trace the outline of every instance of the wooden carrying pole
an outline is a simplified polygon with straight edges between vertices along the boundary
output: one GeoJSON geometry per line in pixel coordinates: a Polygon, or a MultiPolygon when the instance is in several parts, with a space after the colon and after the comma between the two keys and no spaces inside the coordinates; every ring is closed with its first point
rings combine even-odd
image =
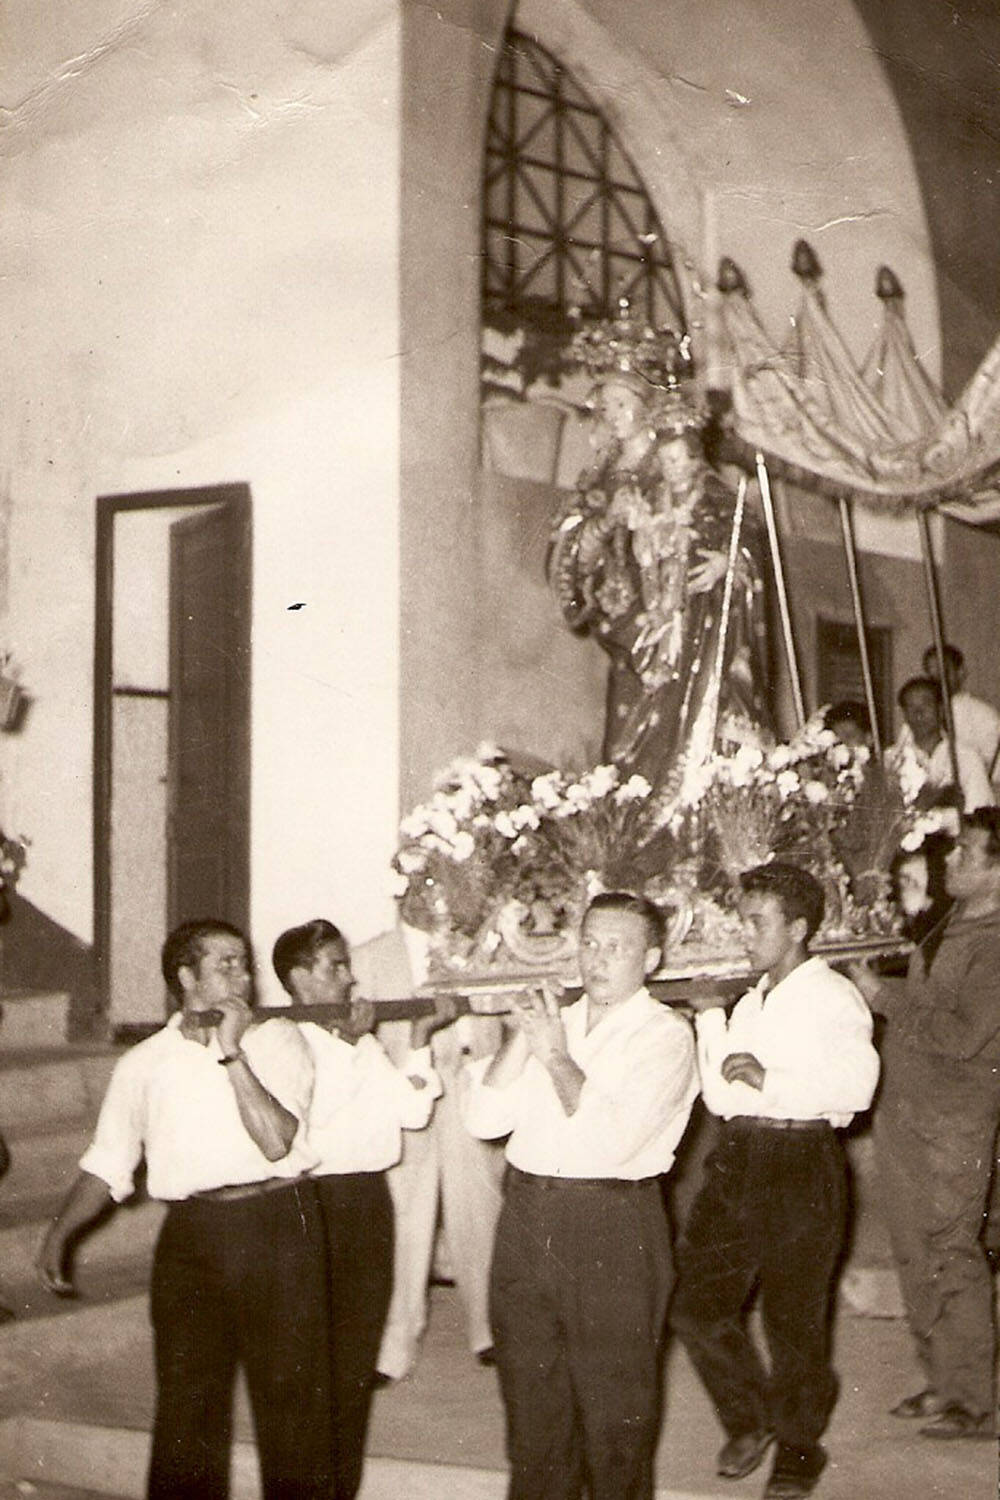
{"type": "Polygon", "coordinates": [[[806,718],[800,678],[794,644],[788,599],[769,477],[763,454],[758,450],[755,456],[756,473],[768,536],[773,573],[777,592],[783,639],[798,727],[802,728],[806,718]]]}
{"type": "Polygon", "coordinates": [[[841,496],[838,503],[860,658],[866,702],[876,756],[881,758],[882,746],[875,701],[872,673],[867,641],[865,617],[857,563],[857,554],[850,503],[846,497],[841,496]]]}

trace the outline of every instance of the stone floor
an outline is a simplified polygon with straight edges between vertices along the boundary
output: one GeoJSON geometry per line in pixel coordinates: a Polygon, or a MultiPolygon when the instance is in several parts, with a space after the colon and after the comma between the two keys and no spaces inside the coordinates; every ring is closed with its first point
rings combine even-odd
{"type": "MultiPolygon", "coordinates": [[[[22,1378],[12,1378],[12,1361],[0,1400],[0,1499],[22,1495],[83,1497],[90,1493],[139,1495],[152,1402],[152,1374],[144,1298],[132,1298],[119,1304],[84,1308],[72,1317],[59,1319],[58,1347],[42,1319],[24,1333],[22,1378]],[[19,1447],[3,1440],[20,1418],[25,1426],[19,1447]],[[45,1488],[52,1481],[90,1486],[90,1490],[45,1488]],[[67,1473],[67,1452],[75,1456],[76,1470],[67,1473]]],[[[503,1500],[503,1420],[494,1371],[480,1367],[464,1347],[458,1296],[452,1289],[435,1289],[421,1358],[413,1377],[376,1394],[363,1500],[503,1500]]],[[[859,1318],[842,1312],[837,1323],[837,1358],[843,1390],[826,1439],[831,1460],[816,1492],[819,1500],[994,1500],[998,1492],[998,1454],[993,1442],[931,1443],[886,1414],[888,1407],[917,1383],[904,1325],[897,1320],[859,1318]]],[[[714,1477],[714,1455],[720,1439],[710,1407],[683,1354],[675,1348],[668,1361],[665,1415],[657,1462],[658,1500],[739,1500],[762,1492],[762,1474],[725,1486],[714,1477]]],[[[237,1454],[236,1500],[255,1496],[249,1445],[237,1454]]],[[[240,1398],[237,1427],[242,1439],[250,1437],[246,1408],[240,1398]]]]}

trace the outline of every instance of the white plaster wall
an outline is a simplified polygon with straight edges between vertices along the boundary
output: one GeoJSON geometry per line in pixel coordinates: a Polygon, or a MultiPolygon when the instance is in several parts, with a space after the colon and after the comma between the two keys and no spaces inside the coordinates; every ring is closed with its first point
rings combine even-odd
{"type": "MultiPolygon", "coordinates": [[[[409,0],[294,1],[279,8],[232,4],[8,0],[0,182],[5,209],[1,222],[0,489],[11,496],[10,592],[0,642],[16,651],[35,702],[24,735],[0,742],[4,820],[34,839],[24,892],[80,936],[90,937],[93,512],[97,494],[247,480],[254,496],[253,928],[265,951],[279,926],[316,910],[332,911],[359,940],[391,917],[384,875],[397,817],[400,697],[398,579],[400,297],[441,309],[411,330],[450,352],[433,383],[410,400],[423,447],[411,435],[411,510],[417,526],[419,456],[428,447],[450,482],[434,534],[452,541],[469,525],[475,481],[476,260],[481,136],[469,123],[489,108],[488,55],[502,20],[499,1],[449,0],[433,11],[409,0]],[[412,190],[433,206],[434,228],[419,262],[434,273],[400,290],[400,9],[406,5],[421,63],[408,117],[412,190]],[[460,88],[474,54],[483,70],[460,88]]],[[[786,265],[794,238],[811,237],[826,265],[830,306],[859,355],[878,314],[869,289],[881,259],[903,276],[918,343],[934,369],[937,304],[924,220],[903,130],[869,43],[849,0],[760,0],[753,5],[695,0],[522,0],[518,23],[562,56],[610,113],[683,250],[696,317],[699,262],[728,251],[745,265],[764,316],[776,330],[794,307],[797,287],[786,265]]],[[[417,659],[410,700],[435,701],[435,674],[452,674],[436,652],[417,659]]],[[[470,743],[497,718],[486,682],[462,722],[470,743]]],[[[477,579],[456,579],[471,599],[477,579]]]]}
{"type": "MultiPolygon", "coordinates": [[[[789,269],[795,240],[807,238],[820,257],[830,312],[859,362],[872,342],[882,312],[874,294],[875,272],[883,262],[893,266],[906,288],[908,316],[918,349],[932,377],[941,374],[937,284],[926,217],[909,144],[896,103],[862,20],[847,0],[629,0],[518,0],[515,23],[559,55],[598,99],[632,155],[674,241],[688,297],[688,318],[695,328],[710,318],[711,286],[720,256],[729,255],[743,267],[763,321],[777,338],[784,338],[799,301],[799,285],[789,269]]],[[[858,513],[856,538],[860,547],[907,557],[920,556],[916,524],[858,513]]]]}
{"type": "Polygon", "coordinates": [[[81,937],[90,938],[93,501],[99,494],[247,480],[254,498],[253,927],[263,949],[281,924],[326,908],[363,936],[392,912],[383,875],[397,817],[397,672],[399,27],[396,0],[352,0],[351,6],[187,3],[167,6],[15,2],[5,8],[7,129],[0,164],[5,213],[0,229],[0,322],[10,335],[0,348],[0,479],[12,495],[10,608],[1,636],[16,650],[35,701],[24,736],[3,743],[4,817],[34,839],[23,891],[81,937]]]}

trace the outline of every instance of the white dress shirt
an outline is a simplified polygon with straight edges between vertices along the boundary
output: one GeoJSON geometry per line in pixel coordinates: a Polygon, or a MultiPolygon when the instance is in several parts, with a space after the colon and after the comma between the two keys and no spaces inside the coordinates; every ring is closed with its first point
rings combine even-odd
{"type": "Polygon", "coordinates": [[[116,1064],[101,1108],[93,1140],[79,1163],[83,1170],[104,1180],[116,1202],[123,1201],[133,1190],[135,1168],[145,1154],[149,1195],[167,1201],[184,1199],[197,1192],[280,1177],[295,1178],[312,1167],[316,1158],[308,1146],[305,1124],[313,1090],[314,1065],[307,1045],[294,1022],[276,1018],[246,1030],[240,1044],[257,1079],[301,1124],[288,1154],[276,1162],[268,1159],[252,1139],[241,1120],[228,1068],[220,1064],[221,1050],[213,1032],[206,1046],[181,1035],[181,1013],[175,1014],[161,1031],[132,1048],[116,1064]]]}
{"type": "Polygon", "coordinates": [[[656,1002],[644,988],[606,1014],[587,1032],[588,1000],[585,996],[561,1012],[569,1055],[586,1076],[574,1114],[565,1114],[548,1071],[536,1057],[529,1056],[520,1075],[502,1088],[483,1082],[490,1058],[469,1063],[470,1083],[462,1111],[471,1134],[487,1140],[511,1133],[506,1152],[508,1163],[524,1172],[553,1177],[638,1180],[666,1172],[672,1164],[698,1088],[692,1031],[683,1017],[656,1002]]]}
{"type": "Polygon", "coordinates": [[[994,705],[963,690],[952,695],[951,705],[956,738],[966,743],[976,750],[982,759],[988,773],[992,770],[1000,741],[1000,715],[994,705]]]}
{"type": "Polygon", "coordinates": [[[739,1116],[802,1120],[825,1119],[838,1128],[848,1125],[854,1114],[869,1107],[879,1075],[879,1059],[872,1042],[872,1018],[865,1001],[853,983],[817,957],[809,957],[770,990],[766,976],[737,1003],[728,1020],[722,1007],[702,1012],[695,1018],[703,1098],[710,1112],[727,1120],[739,1116]],[[732,1053],[751,1053],[765,1070],[763,1088],[758,1090],[743,1081],[726,1082],[720,1072],[723,1060],[732,1053]]]}
{"type": "Polygon", "coordinates": [[[376,1037],[367,1034],[353,1046],[312,1022],[302,1022],[299,1027],[309,1046],[315,1065],[315,1084],[309,1118],[309,1143],[318,1158],[314,1175],[372,1172],[387,1169],[401,1158],[401,1129],[420,1130],[428,1124],[435,1100],[442,1094],[441,1083],[432,1067],[429,1047],[410,1050],[401,1070],[390,1061],[376,1037]],[[417,1077],[424,1086],[415,1086],[409,1079],[417,1077]]]}
{"type": "MultiPolygon", "coordinates": [[[[956,723],[955,751],[964,812],[968,813],[981,806],[995,805],[996,796],[988,774],[988,766],[977,749],[959,734],[956,723]]],[[[909,749],[926,775],[930,785],[935,788],[953,785],[954,777],[948,738],[943,736],[929,755],[917,746],[908,725],[904,724],[897,739],[887,752],[887,759],[891,762],[893,755],[909,749]]]]}

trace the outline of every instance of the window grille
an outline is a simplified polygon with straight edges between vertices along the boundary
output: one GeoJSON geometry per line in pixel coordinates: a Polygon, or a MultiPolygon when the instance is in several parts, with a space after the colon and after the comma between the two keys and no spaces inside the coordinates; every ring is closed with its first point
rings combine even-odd
{"type": "Polygon", "coordinates": [[[482,291],[484,313],[513,315],[528,321],[541,314],[579,309],[584,316],[602,317],[614,312],[619,298],[627,297],[634,312],[652,326],[669,325],[682,334],[686,329],[682,298],[668,235],[634,166],[596,104],[560,61],[531,38],[510,30],[506,33],[496,74],[485,145],[482,291]]]}

